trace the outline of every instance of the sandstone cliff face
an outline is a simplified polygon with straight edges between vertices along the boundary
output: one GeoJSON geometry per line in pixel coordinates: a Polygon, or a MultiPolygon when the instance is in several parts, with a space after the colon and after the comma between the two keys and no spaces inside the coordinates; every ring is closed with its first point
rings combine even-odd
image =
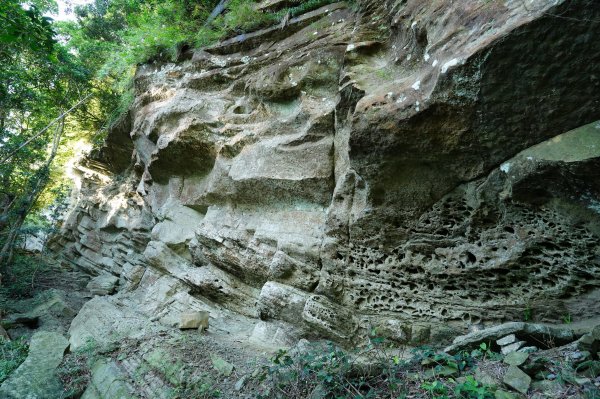
{"type": "Polygon", "coordinates": [[[286,332],[352,342],[373,329],[399,342],[418,343],[478,324],[523,318],[524,312],[541,321],[600,316],[596,302],[600,297],[600,126],[594,124],[541,147],[518,153],[553,136],[600,119],[600,3],[582,0],[484,1],[410,1],[364,2],[352,8],[338,2],[291,20],[285,30],[278,27],[237,37],[210,48],[185,53],[179,63],[143,65],[136,75],[136,100],[128,114],[111,130],[104,149],[81,165],[83,187],[60,240],[66,259],[94,274],[107,273],[120,277],[119,296],[135,302],[141,311],[168,324],[187,307],[215,306],[264,321],[257,327],[264,336],[286,332]]]}

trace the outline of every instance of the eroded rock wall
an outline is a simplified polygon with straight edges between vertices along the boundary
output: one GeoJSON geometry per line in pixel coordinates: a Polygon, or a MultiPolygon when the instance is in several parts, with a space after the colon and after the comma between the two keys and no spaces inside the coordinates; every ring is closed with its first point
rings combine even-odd
{"type": "MultiPolygon", "coordinates": [[[[145,302],[148,313],[160,318],[196,299],[252,317],[293,326],[298,335],[323,336],[346,342],[360,338],[373,328],[399,342],[420,342],[474,325],[522,318],[524,312],[541,321],[559,321],[566,315],[583,318],[597,316],[600,278],[599,152],[566,154],[569,147],[555,149],[559,156],[516,154],[537,143],[600,118],[600,4],[592,1],[483,1],[463,2],[410,0],[401,2],[364,1],[351,8],[338,2],[290,20],[288,25],[236,37],[209,48],[184,53],[180,62],[143,65],[136,74],[136,99],[128,114],[111,130],[105,148],[80,168],[84,185],[61,239],[66,259],[94,273],[111,273],[121,278],[120,293],[145,302]]],[[[586,133],[591,145],[600,145],[600,127],[590,124],[586,133]]]]}

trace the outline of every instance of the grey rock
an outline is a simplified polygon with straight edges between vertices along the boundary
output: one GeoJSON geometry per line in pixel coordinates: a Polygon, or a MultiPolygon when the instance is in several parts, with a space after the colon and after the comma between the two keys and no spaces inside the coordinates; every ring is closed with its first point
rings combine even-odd
{"type": "Polygon", "coordinates": [[[518,348],[518,352],[529,353],[533,353],[539,351],[539,348],[535,346],[526,346],[519,349],[518,348]]]}
{"type": "Polygon", "coordinates": [[[589,378],[585,377],[581,378],[575,378],[575,380],[576,384],[582,386],[587,384],[591,384],[592,382],[593,381],[589,378]]]}
{"type": "Polygon", "coordinates": [[[515,352],[524,346],[527,343],[524,341],[519,341],[505,346],[501,348],[501,353],[505,355],[515,352]]]}
{"type": "Polygon", "coordinates": [[[499,385],[499,381],[490,373],[478,367],[475,371],[474,376],[475,380],[479,382],[480,384],[492,387],[496,387],[499,385]]]}
{"type": "Polygon", "coordinates": [[[235,390],[238,391],[242,390],[242,389],[246,383],[247,379],[249,378],[248,375],[244,375],[237,381],[234,387],[235,390]]]}
{"type": "Polygon", "coordinates": [[[87,284],[87,288],[92,295],[109,295],[115,292],[119,280],[117,277],[110,274],[102,274],[96,277],[95,277],[87,284]]]}
{"type": "MultiPolygon", "coordinates": [[[[552,327],[539,324],[520,322],[510,322],[491,327],[462,336],[456,337],[451,345],[444,350],[451,353],[463,350],[469,350],[478,348],[480,343],[494,341],[511,334],[515,334],[517,337],[528,338],[535,342],[545,342],[550,339],[556,344],[561,345],[573,341],[573,331],[568,328],[564,328],[552,327]]],[[[504,348],[513,348],[511,345],[503,348],[503,353],[509,353],[504,348]]],[[[521,347],[524,345],[519,342],[517,346],[521,347]]]]}
{"type": "Polygon", "coordinates": [[[529,387],[531,383],[531,377],[515,366],[510,366],[504,375],[503,382],[508,386],[524,394],[526,394],[529,387]]]}
{"type": "Polygon", "coordinates": [[[128,383],[129,378],[119,367],[115,362],[109,359],[104,359],[95,363],[91,371],[92,376],[90,384],[82,396],[82,399],[137,399],[139,396],[135,394],[135,388],[128,383]]]}
{"type": "Polygon", "coordinates": [[[514,352],[514,351],[508,354],[507,354],[503,360],[503,362],[509,365],[514,366],[519,366],[526,362],[529,356],[528,353],[520,352],[514,352]]]}
{"type": "Polygon", "coordinates": [[[32,337],[30,342],[29,353],[24,362],[4,381],[0,387],[0,397],[8,399],[51,399],[60,397],[62,393],[62,386],[55,373],[63,357],[65,351],[68,346],[68,340],[61,335],[53,332],[40,331],[35,333],[32,337]]]}
{"type": "Polygon", "coordinates": [[[197,311],[195,312],[186,312],[181,314],[180,316],[179,329],[198,329],[201,331],[209,329],[209,312],[205,311],[197,311]]]}
{"type": "Polygon", "coordinates": [[[518,399],[518,398],[517,394],[499,389],[494,392],[494,398],[497,399],[518,399]]]}
{"type": "Polygon", "coordinates": [[[234,369],[234,365],[230,363],[218,356],[213,354],[211,354],[211,361],[214,368],[222,375],[227,377],[231,375],[234,369]]]}
{"type": "Polygon", "coordinates": [[[132,337],[143,334],[146,329],[149,328],[147,319],[130,307],[119,306],[112,302],[112,296],[98,296],[85,303],[81,310],[73,320],[69,329],[71,350],[75,350],[83,346],[90,340],[101,347],[121,341],[124,337],[132,337]]]}
{"type": "Polygon", "coordinates": [[[517,339],[515,335],[514,334],[510,334],[510,335],[504,337],[497,340],[496,343],[501,346],[503,346],[511,344],[515,342],[516,342],[517,339]]]}

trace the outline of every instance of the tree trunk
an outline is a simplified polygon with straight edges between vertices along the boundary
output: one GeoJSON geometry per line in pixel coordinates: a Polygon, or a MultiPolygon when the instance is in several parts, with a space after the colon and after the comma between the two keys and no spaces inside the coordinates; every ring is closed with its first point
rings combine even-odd
{"type": "Polygon", "coordinates": [[[44,165],[37,172],[31,180],[30,189],[29,194],[19,201],[13,201],[13,206],[7,211],[9,223],[8,232],[1,231],[0,233],[8,235],[0,252],[0,270],[6,270],[12,261],[15,244],[22,226],[27,216],[31,211],[47,184],[49,179],[50,167],[56,155],[61,136],[64,130],[64,118],[62,118],[58,125],[54,134],[52,149],[44,165]],[[11,220],[10,213],[14,215],[11,220]]]}

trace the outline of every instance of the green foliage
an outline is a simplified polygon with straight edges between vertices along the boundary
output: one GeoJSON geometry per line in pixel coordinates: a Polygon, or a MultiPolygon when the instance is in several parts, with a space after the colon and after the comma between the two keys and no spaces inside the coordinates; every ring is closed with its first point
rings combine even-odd
{"type": "Polygon", "coordinates": [[[494,397],[493,392],[487,387],[476,381],[473,376],[469,375],[470,376],[466,376],[464,382],[459,383],[455,385],[454,390],[456,397],[468,399],[490,399],[494,397]]]}
{"type": "Polygon", "coordinates": [[[5,340],[0,337],[0,384],[8,378],[9,374],[17,368],[27,357],[29,348],[24,338],[17,339],[12,341],[5,340]]]}
{"type": "Polygon", "coordinates": [[[48,266],[42,257],[17,254],[14,259],[12,267],[7,275],[3,277],[3,284],[0,288],[0,297],[11,298],[23,298],[32,297],[34,293],[36,278],[48,266]]]}
{"type": "Polygon", "coordinates": [[[260,383],[258,398],[304,398],[314,396],[328,398],[376,398],[387,397],[394,398],[417,397],[474,399],[493,399],[493,390],[475,380],[472,373],[483,356],[481,352],[475,357],[465,351],[454,355],[438,352],[428,347],[415,348],[411,357],[405,359],[392,351],[384,338],[372,337],[368,346],[350,351],[345,351],[330,342],[309,344],[300,350],[290,353],[280,350],[273,358],[270,365],[264,366],[257,379],[260,383]],[[435,371],[441,369],[454,371],[453,377],[445,377],[435,371]]]}
{"type": "Polygon", "coordinates": [[[80,396],[84,391],[88,385],[91,379],[91,368],[98,359],[99,352],[97,343],[90,338],[82,347],[66,355],[63,359],[57,370],[57,374],[63,385],[64,389],[64,393],[63,398],[75,398],[80,396]]]}
{"type": "Polygon", "coordinates": [[[523,312],[523,320],[527,322],[530,321],[532,321],[532,308],[529,306],[531,305],[527,305],[523,312]]]}
{"type": "Polygon", "coordinates": [[[441,381],[435,380],[436,381],[426,382],[422,383],[421,386],[430,396],[438,398],[442,395],[446,397],[449,390],[447,386],[441,381]]]}
{"type": "Polygon", "coordinates": [[[261,392],[258,398],[285,397],[294,398],[309,397],[312,391],[318,386],[325,392],[334,397],[340,397],[352,389],[358,389],[366,383],[363,376],[356,378],[349,377],[354,366],[348,354],[337,347],[332,343],[324,344],[310,344],[309,348],[294,357],[281,349],[272,360],[273,365],[264,367],[260,379],[269,381],[268,387],[261,392]]]}
{"type": "MultiPolygon", "coordinates": [[[[91,56],[95,59],[88,63],[93,64],[98,78],[105,82],[109,82],[114,92],[130,97],[131,82],[136,66],[142,63],[176,61],[182,49],[191,46],[207,46],[228,37],[278,23],[286,16],[294,17],[334,1],[324,0],[293,1],[291,7],[275,12],[271,12],[257,9],[257,2],[252,0],[232,0],[227,3],[223,12],[209,22],[208,18],[220,0],[186,1],[172,0],[97,0],[93,3],[78,7],[76,11],[78,21],[76,25],[66,26],[63,31],[83,59],[91,56]],[[104,61],[101,65],[97,63],[99,59],[104,61]]],[[[129,98],[112,104],[129,104],[129,98]]]]}
{"type": "MultiPolygon", "coordinates": [[[[90,89],[89,72],[76,56],[67,50],[57,38],[56,26],[43,13],[54,10],[57,4],[51,0],[36,0],[27,2],[27,7],[17,0],[5,0],[0,5],[0,94],[0,192],[0,266],[9,267],[13,249],[27,216],[47,206],[56,198],[56,191],[62,183],[63,171],[51,162],[57,154],[51,150],[55,139],[62,136],[62,122],[51,128],[45,128],[80,98],[82,94],[90,89]]],[[[64,137],[67,141],[85,134],[85,130],[76,134],[72,131],[64,137]]],[[[87,113],[85,118],[80,114],[80,120],[89,119],[87,113]]]]}

